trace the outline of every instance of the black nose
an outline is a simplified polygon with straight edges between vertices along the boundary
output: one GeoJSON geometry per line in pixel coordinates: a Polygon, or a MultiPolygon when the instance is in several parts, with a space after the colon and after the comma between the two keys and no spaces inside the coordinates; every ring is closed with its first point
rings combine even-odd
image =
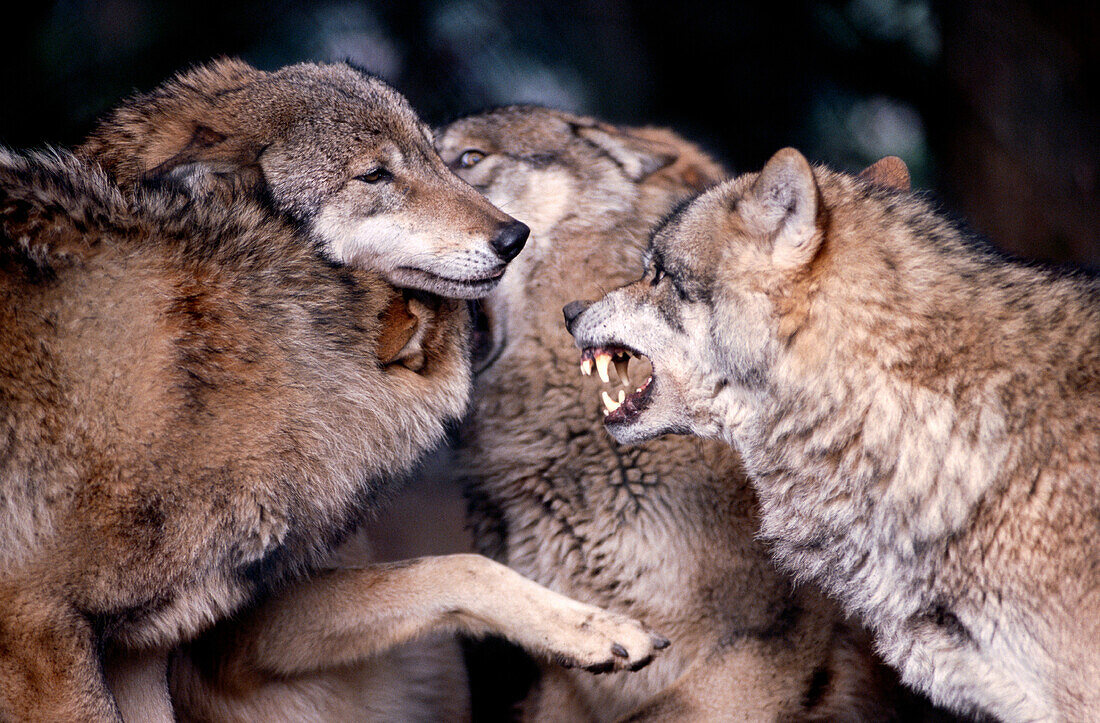
{"type": "Polygon", "coordinates": [[[507,262],[515,258],[523,248],[528,238],[530,231],[529,227],[520,221],[514,221],[503,228],[491,243],[498,256],[507,262]]]}
{"type": "Polygon", "coordinates": [[[591,302],[578,300],[569,303],[563,307],[563,313],[567,329],[572,333],[572,327],[577,317],[593,304],[591,302]]]}

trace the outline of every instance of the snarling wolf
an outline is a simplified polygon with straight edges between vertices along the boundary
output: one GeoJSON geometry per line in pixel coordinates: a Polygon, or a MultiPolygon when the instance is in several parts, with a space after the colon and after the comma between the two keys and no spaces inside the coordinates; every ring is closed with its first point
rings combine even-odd
{"type": "MultiPolygon", "coordinates": [[[[401,290],[384,280],[407,278],[402,268],[369,271],[370,255],[346,253],[306,219],[254,199],[281,190],[265,176],[247,183],[229,166],[172,179],[143,179],[118,187],[95,166],[72,156],[0,156],[0,283],[3,347],[0,372],[0,711],[5,718],[111,720],[119,713],[104,681],[102,650],[164,651],[256,601],[232,631],[243,636],[238,657],[218,658],[219,666],[285,676],[355,659],[433,628],[499,631],[562,661],[602,669],[639,666],[664,642],[631,621],[550,592],[483,558],[459,556],[322,574],[298,583],[381,498],[390,483],[442,436],[445,423],[461,414],[470,392],[464,307],[422,289],[465,295],[494,285],[495,279],[413,276],[401,290]]],[[[503,233],[523,228],[441,169],[437,184],[412,185],[392,161],[407,149],[387,155],[379,176],[356,181],[384,198],[395,189],[453,217],[452,233],[465,248],[479,239],[503,260],[521,241],[494,248],[503,233]]],[[[382,119],[395,99],[381,92],[372,98],[382,119]]]]}
{"type": "Polygon", "coordinates": [[[1007,721],[1100,720],[1100,307],[1100,281],[1093,275],[1010,260],[968,235],[920,196],[810,165],[796,150],[778,152],[758,174],[747,174],[706,192],[663,224],[649,244],[644,277],[591,304],[571,303],[564,312],[584,358],[647,357],[654,369],[651,381],[608,413],[605,426],[621,442],[637,443],[669,431],[727,440],[740,452],[762,504],[762,530],[783,568],[820,584],[874,630],[880,650],[906,680],[957,711],[980,710],[1007,721]]]}
{"type": "MultiPolygon", "coordinates": [[[[509,107],[458,120],[437,134],[441,156],[465,179],[532,227],[532,239],[498,288],[484,300],[489,343],[482,354],[471,416],[464,429],[457,467],[466,475],[471,517],[478,549],[559,592],[639,618],[673,637],[673,646],[643,672],[595,678],[543,665],[538,686],[523,703],[524,720],[882,720],[891,715],[883,700],[892,678],[873,658],[864,638],[811,586],[795,588],[774,567],[763,544],[753,539],[758,525],[755,499],[737,455],[723,443],[671,437],[626,449],[603,433],[598,379],[576,377],[572,341],[559,321],[562,303],[635,279],[650,228],[688,197],[725,177],[722,169],[701,150],[667,130],[615,127],[592,119],[536,107],[509,107]]],[[[633,390],[648,374],[641,366],[612,365],[602,356],[597,375],[633,390]]]]}
{"type": "Polygon", "coordinates": [[[302,63],[266,73],[241,61],[227,59],[186,71],[147,94],[135,96],[106,117],[78,152],[98,161],[123,188],[150,181],[176,182],[211,194],[252,192],[293,221],[333,260],[378,270],[395,286],[423,290],[454,298],[477,298],[498,284],[508,262],[520,252],[528,236],[527,227],[497,210],[446,169],[432,148],[432,135],[402,95],[381,80],[345,64],[302,63]]]}

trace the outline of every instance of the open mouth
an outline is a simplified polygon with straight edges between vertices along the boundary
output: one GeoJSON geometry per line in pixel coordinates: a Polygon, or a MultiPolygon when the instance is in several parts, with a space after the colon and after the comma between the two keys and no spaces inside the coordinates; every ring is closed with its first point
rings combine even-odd
{"type": "Polygon", "coordinates": [[[651,363],[644,355],[623,346],[614,345],[586,348],[582,351],[580,368],[582,374],[589,376],[595,370],[601,381],[608,385],[612,383],[613,372],[621,388],[609,394],[607,389],[601,390],[605,424],[624,424],[634,422],[648,406],[653,394],[654,380],[651,363]],[[636,388],[631,373],[644,380],[636,388]],[[644,367],[648,367],[649,371],[643,375],[644,367]],[[633,359],[635,369],[630,368],[633,359]]]}

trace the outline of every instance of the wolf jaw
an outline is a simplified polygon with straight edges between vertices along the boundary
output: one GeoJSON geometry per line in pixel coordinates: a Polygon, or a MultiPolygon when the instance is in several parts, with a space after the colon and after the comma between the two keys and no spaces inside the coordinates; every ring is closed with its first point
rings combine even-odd
{"type": "Polygon", "coordinates": [[[605,388],[601,393],[605,425],[627,425],[636,421],[649,405],[655,386],[654,374],[650,360],[639,352],[622,345],[587,347],[582,350],[580,370],[583,375],[590,376],[594,367],[603,384],[611,384],[610,370],[614,369],[618,380],[622,386],[615,397],[610,396],[605,388]],[[630,359],[637,359],[639,363],[648,365],[650,370],[640,385],[632,391],[628,391],[633,384],[630,374],[630,359]]]}
{"type": "Polygon", "coordinates": [[[388,274],[389,280],[396,285],[403,288],[434,289],[437,293],[454,298],[478,298],[487,294],[498,284],[505,272],[505,267],[492,271],[487,276],[479,278],[461,279],[440,275],[427,270],[410,266],[401,266],[388,274]]]}
{"type": "MultiPolygon", "coordinates": [[[[320,242],[324,254],[338,263],[377,270],[392,284],[400,288],[424,291],[448,298],[477,299],[487,295],[499,284],[511,260],[508,254],[484,253],[472,247],[455,253],[443,254],[433,250],[434,231],[422,234],[413,223],[402,227],[390,221],[369,218],[350,222],[338,212],[322,212],[313,222],[309,232],[320,242]]],[[[516,227],[525,239],[528,232],[526,225],[513,221],[501,226],[498,233],[503,235],[516,227]]]]}

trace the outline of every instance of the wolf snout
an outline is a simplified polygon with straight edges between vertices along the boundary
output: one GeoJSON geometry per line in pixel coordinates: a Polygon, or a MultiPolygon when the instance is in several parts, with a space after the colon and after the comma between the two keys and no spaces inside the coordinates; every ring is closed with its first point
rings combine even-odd
{"type": "Polygon", "coordinates": [[[563,307],[563,313],[567,329],[572,335],[574,322],[585,310],[591,306],[593,302],[587,301],[576,300],[571,302],[563,307]]]}
{"type": "Polygon", "coordinates": [[[514,221],[505,226],[491,242],[492,247],[499,257],[507,263],[516,257],[524,247],[529,236],[530,230],[526,224],[518,221],[514,221]]]}

